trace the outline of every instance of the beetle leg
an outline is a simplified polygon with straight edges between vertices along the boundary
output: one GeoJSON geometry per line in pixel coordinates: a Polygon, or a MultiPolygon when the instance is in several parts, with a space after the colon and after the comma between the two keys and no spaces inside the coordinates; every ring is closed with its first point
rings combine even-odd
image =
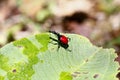
{"type": "Polygon", "coordinates": [[[59,41],[51,37],[49,38],[51,39],[56,42],[57,42],[57,43],[53,43],[52,41],[49,42],[55,45],[59,44],[58,43],[58,42],[59,41]]]}
{"type": "Polygon", "coordinates": [[[70,42],[71,40],[71,38],[67,37],[70,42]]]}
{"type": "Polygon", "coordinates": [[[59,44],[57,50],[58,51],[60,47],[60,46],[59,44]]]}
{"type": "Polygon", "coordinates": [[[67,51],[71,52],[73,50],[67,49],[67,51]]]}
{"type": "Polygon", "coordinates": [[[51,37],[49,38],[56,42],[57,42],[59,41],[51,37]]]}
{"type": "Polygon", "coordinates": [[[53,45],[57,45],[58,43],[49,42],[53,44],[53,45]]]}

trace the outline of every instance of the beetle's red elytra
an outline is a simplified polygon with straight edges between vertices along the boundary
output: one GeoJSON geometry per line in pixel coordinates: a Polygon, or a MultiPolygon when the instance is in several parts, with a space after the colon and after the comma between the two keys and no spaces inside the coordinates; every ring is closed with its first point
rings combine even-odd
{"type": "Polygon", "coordinates": [[[60,42],[64,44],[68,44],[68,38],[66,36],[62,35],[61,34],[60,41],[60,42]]]}

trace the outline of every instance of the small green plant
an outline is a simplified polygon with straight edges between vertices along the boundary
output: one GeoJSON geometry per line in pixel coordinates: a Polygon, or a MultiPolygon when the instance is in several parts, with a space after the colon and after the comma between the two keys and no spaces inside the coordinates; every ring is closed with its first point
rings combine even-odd
{"type": "Polygon", "coordinates": [[[119,67],[118,63],[113,60],[117,57],[117,56],[114,51],[114,49],[104,49],[101,47],[97,47],[91,44],[89,40],[82,36],[74,34],[63,34],[69,37],[71,39],[68,44],[69,44],[69,49],[72,51],[67,51],[67,50],[61,47],[57,51],[58,45],[54,45],[51,43],[49,42],[51,41],[50,36],[51,36],[54,38],[56,38],[54,34],[44,33],[41,34],[39,34],[18,40],[8,44],[2,48],[0,50],[0,80],[118,80],[116,77],[116,76],[118,72],[118,67],[119,67]]]}

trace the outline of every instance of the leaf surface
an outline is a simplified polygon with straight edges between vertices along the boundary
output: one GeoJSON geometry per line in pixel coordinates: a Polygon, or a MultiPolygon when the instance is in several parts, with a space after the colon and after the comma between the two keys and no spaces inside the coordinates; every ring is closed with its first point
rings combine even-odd
{"type": "MultiPolygon", "coordinates": [[[[113,60],[118,56],[114,53],[114,49],[104,49],[101,47],[97,47],[91,44],[89,40],[86,38],[82,36],[74,34],[64,34],[70,38],[69,45],[68,49],[72,51],[71,52],[67,50],[62,47],[58,50],[57,51],[58,45],[53,45],[49,37],[51,36],[55,38],[56,37],[52,34],[44,33],[40,34],[39,34],[25,38],[18,40],[8,44],[2,48],[0,50],[0,80],[118,80],[116,77],[116,76],[118,72],[118,67],[119,67],[118,63],[113,60]]],[[[52,41],[53,43],[55,42],[53,41],[52,41]]]]}

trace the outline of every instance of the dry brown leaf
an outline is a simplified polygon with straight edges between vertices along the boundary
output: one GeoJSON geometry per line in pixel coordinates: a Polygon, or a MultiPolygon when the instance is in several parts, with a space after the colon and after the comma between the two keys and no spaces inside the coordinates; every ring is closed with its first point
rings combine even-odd
{"type": "Polygon", "coordinates": [[[32,17],[33,16],[41,9],[45,1],[46,0],[21,0],[23,1],[22,4],[21,3],[19,10],[20,8],[20,11],[32,17]]]}

